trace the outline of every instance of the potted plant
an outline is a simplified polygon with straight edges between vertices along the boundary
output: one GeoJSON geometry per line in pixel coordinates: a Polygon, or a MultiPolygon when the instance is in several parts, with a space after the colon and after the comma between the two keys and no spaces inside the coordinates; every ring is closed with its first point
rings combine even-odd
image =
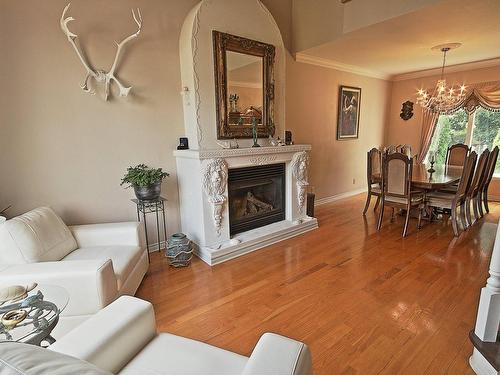
{"type": "Polygon", "coordinates": [[[136,166],[127,168],[127,172],[122,179],[120,185],[128,184],[127,188],[133,186],[136,197],[140,200],[154,200],[160,197],[161,189],[161,183],[165,177],[169,176],[169,174],[162,171],[162,168],[151,168],[144,164],[140,164],[136,166]]]}

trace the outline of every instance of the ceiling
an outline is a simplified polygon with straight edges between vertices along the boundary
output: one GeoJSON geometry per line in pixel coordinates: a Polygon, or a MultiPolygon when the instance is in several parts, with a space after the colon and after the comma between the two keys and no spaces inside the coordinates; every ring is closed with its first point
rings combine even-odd
{"type": "Polygon", "coordinates": [[[402,15],[344,34],[332,41],[300,52],[298,55],[328,60],[343,65],[356,67],[373,72],[381,76],[393,77],[405,73],[437,68],[442,64],[442,54],[437,51],[431,51],[431,47],[442,43],[459,42],[463,44],[460,48],[449,52],[446,65],[453,65],[492,59],[500,57],[500,0],[445,0],[410,13],[402,15]]]}

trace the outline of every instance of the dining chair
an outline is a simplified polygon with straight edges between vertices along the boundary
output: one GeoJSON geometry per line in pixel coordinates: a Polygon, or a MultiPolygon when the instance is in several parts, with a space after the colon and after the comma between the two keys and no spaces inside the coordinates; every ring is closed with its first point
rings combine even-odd
{"type": "Polygon", "coordinates": [[[406,156],[411,157],[412,155],[411,145],[405,144],[403,145],[398,146],[398,152],[399,152],[406,155],[406,156]]]}
{"type": "Polygon", "coordinates": [[[460,144],[455,144],[449,147],[447,150],[445,165],[450,166],[459,166],[463,167],[466,159],[469,153],[470,149],[467,145],[458,143],[460,144]]]}
{"type": "Polygon", "coordinates": [[[377,230],[381,229],[385,206],[392,207],[391,223],[394,219],[394,208],[406,209],[406,213],[405,224],[403,229],[402,236],[406,237],[408,230],[409,219],[411,209],[415,207],[419,207],[419,215],[417,228],[420,230],[422,214],[424,207],[424,193],[421,191],[412,190],[411,186],[413,166],[413,160],[402,153],[395,153],[382,156],[382,188],[381,207],[377,226],[377,230]]]}
{"type": "Polygon", "coordinates": [[[467,200],[465,205],[467,226],[468,227],[472,225],[472,221],[471,214],[470,205],[472,202],[475,219],[474,222],[476,222],[484,215],[480,214],[478,206],[482,205],[480,199],[481,195],[481,189],[484,185],[483,181],[487,178],[489,155],[490,153],[488,149],[484,150],[479,158],[479,159],[469,187],[467,193],[467,200]]]}
{"type": "Polygon", "coordinates": [[[382,193],[380,188],[381,170],[381,161],[382,153],[378,148],[373,148],[367,152],[367,179],[368,187],[367,198],[363,212],[363,215],[365,215],[369,207],[372,195],[377,197],[374,209],[375,211],[379,205],[382,193]]]}
{"type": "Polygon", "coordinates": [[[427,193],[426,198],[428,206],[438,208],[451,210],[452,227],[455,236],[459,235],[457,215],[457,210],[460,206],[460,213],[463,228],[467,227],[465,212],[465,207],[467,199],[467,192],[469,188],[476,163],[477,157],[476,151],[472,151],[466,159],[464,167],[461,176],[457,191],[455,192],[451,192],[439,191],[427,193]]]}
{"type": "Polygon", "coordinates": [[[390,145],[386,147],[384,151],[385,154],[393,154],[397,152],[397,147],[399,147],[394,145],[390,145]]]}
{"type": "Polygon", "coordinates": [[[488,189],[494,173],[498,157],[499,147],[495,146],[491,152],[490,151],[487,169],[487,174],[482,186],[479,201],[480,202],[479,206],[480,214],[483,215],[483,203],[485,209],[487,213],[489,213],[488,198],[488,189]]]}

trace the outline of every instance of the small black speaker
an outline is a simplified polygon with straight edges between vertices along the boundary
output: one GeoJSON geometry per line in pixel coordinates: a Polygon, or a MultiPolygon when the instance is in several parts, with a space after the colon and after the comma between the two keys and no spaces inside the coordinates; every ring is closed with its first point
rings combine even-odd
{"type": "Polygon", "coordinates": [[[179,138],[179,145],[177,146],[177,150],[180,150],[189,149],[188,142],[188,138],[186,137],[183,137],[179,138]]]}

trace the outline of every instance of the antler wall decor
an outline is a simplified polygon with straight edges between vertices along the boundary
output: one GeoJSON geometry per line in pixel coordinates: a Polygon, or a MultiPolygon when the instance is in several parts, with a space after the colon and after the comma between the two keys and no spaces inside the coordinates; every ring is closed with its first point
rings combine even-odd
{"type": "Polygon", "coordinates": [[[138,30],[133,34],[125,38],[120,42],[115,42],[117,46],[116,54],[112,65],[108,72],[101,70],[92,69],[79,49],[76,44],[77,35],[71,32],[68,28],[68,23],[74,20],[74,18],[70,16],[66,18],[65,17],[71,3],[69,3],[64,9],[60,21],[61,28],[70,43],[76,52],[87,73],[84,81],[81,87],[84,91],[93,95],[95,91],[91,90],[89,86],[89,81],[93,78],[96,82],[104,84],[104,100],[107,100],[110,91],[109,87],[112,80],[117,84],[119,91],[119,96],[126,97],[129,93],[131,87],[125,87],[115,76],[115,72],[121,51],[125,44],[138,37],[142,28],[142,17],[139,9],[137,9],[137,14],[132,8],[132,15],[134,20],[138,27],[138,30]]]}

